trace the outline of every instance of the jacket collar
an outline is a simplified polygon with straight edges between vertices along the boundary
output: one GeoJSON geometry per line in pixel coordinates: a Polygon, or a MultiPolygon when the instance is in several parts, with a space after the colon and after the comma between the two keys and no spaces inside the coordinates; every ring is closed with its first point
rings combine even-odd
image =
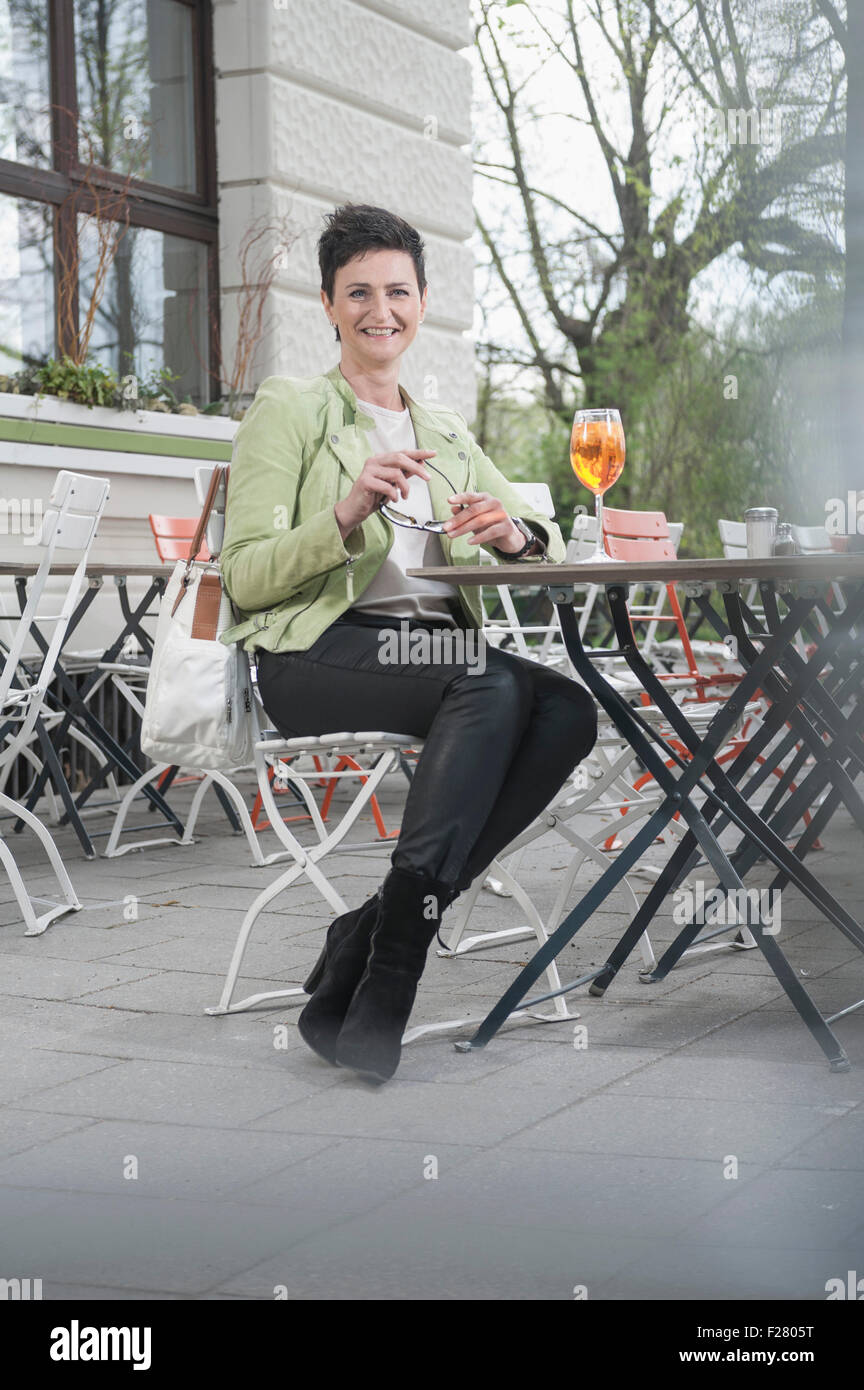
{"type": "MultiPolygon", "coordinates": [[[[399,391],[411,414],[419,449],[435,449],[435,462],[449,479],[449,483],[434,469],[430,471],[429,488],[434,514],[443,517],[451,515],[446,499],[452,490],[465,491],[468,483],[468,465],[466,459],[466,440],[463,433],[452,427],[451,418],[442,412],[434,412],[414,400],[400,384],[399,391]]],[[[329,434],[329,445],[351,478],[356,481],[367,455],[363,433],[374,426],[372,418],[362,412],[355,393],[337,365],[325,374],[325,378],[348,408],[341,425],[329,434]]],[[[442,537],[445,554],[449,553],[450,538],[442,537]]]]}
{"type": "MultiPolygon", "coordinates": [[[[443,421],[440,414],[429,409],[413,398],[401,384],[398,389],[410,412],[415,428],[430,430],[452,441],[459,437],[457,433],[448,422],[443,421]]],[[[354,417],[354,422],[364,428],[371,427],[374,423],[369,416],[363,413],[353,389],[342,373],[339,363],[325,374],[325,378],[350,407],[354,417]]]]}

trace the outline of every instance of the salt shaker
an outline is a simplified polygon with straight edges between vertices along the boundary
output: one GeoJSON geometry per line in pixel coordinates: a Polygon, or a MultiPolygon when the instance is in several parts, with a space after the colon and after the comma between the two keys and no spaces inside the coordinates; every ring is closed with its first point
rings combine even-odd
{"type": "Polygon", "coordinates": [[[773,545],[777,527],[778,512],[774,507],[749,508],[745,513],[745,517],[748,558],[771,558],[773,551],[773,545]]]}
{"type": "Polygon", "coordinates": [[[776,556],[792,556],[797,552],[791,524],[787,522],[777,523],[772,553],[776,556]]]}

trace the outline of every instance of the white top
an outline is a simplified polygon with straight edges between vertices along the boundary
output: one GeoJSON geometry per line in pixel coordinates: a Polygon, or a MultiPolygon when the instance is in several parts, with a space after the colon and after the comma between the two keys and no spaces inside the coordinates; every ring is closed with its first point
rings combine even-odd
{"type": "MultiPolygon", "coordinates": [[[[458,601],[457,587],[448,583],[406,576],[407,568],[447,565],[439,535],[393,524],[394,543],[377,573],[352,605],[357,611],[387,614],[438,622],[453,626],[458,625],[447,603],[447,599],[458,601]]],[[[359,399],[357,405],[372,416],[376,426],[367,432],[369,456],[381,453],[418,449],[409,408],[393,411],[359,399]]],[[[433,511],[428,483],[416,474],[410,478],[408,498],[393,502],[393,506],[422,520],[433,519],[433,511]]]]}

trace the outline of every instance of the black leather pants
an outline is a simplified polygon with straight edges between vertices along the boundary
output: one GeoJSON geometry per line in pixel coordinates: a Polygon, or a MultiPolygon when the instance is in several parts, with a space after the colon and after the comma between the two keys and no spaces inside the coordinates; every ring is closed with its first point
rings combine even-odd
{"type": "MultiPolygon", "coordinates": [[[[421,736],[425,741],[406,800],[400,836],[391,858],[395,867],[447,883],[462,892],[506,845],[541,813],[596,741],[597,719],[593,698],[577,683],[532,661],[486,645],[484,671],[471,662],[382,661],[381,629],[398,632],[403,618],[353,614],[336,620],[306,652],[258,653],[259,687],[266,712],[280,733],[288,737],[351,730],[380,730],[421,736]]],[[[434,633],[434,624],[411,621],[409,629],[434,633]]]]}

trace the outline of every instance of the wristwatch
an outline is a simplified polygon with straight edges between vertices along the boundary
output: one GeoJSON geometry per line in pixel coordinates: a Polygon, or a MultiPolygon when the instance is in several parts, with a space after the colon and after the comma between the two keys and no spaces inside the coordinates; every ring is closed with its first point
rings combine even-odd
{"type": "Polygon", "coordinates": [[[541,538],[533,532],[527,524],[519,517],[511,517],[512,521],[526,538],[524,545],[517,552],[504,552],[493,545],[492,550],[504,560],[510,562],[516,561],[525,556],[536,544],[539,548],[537,558],[546,554],[546,548],[541,538]]]}

